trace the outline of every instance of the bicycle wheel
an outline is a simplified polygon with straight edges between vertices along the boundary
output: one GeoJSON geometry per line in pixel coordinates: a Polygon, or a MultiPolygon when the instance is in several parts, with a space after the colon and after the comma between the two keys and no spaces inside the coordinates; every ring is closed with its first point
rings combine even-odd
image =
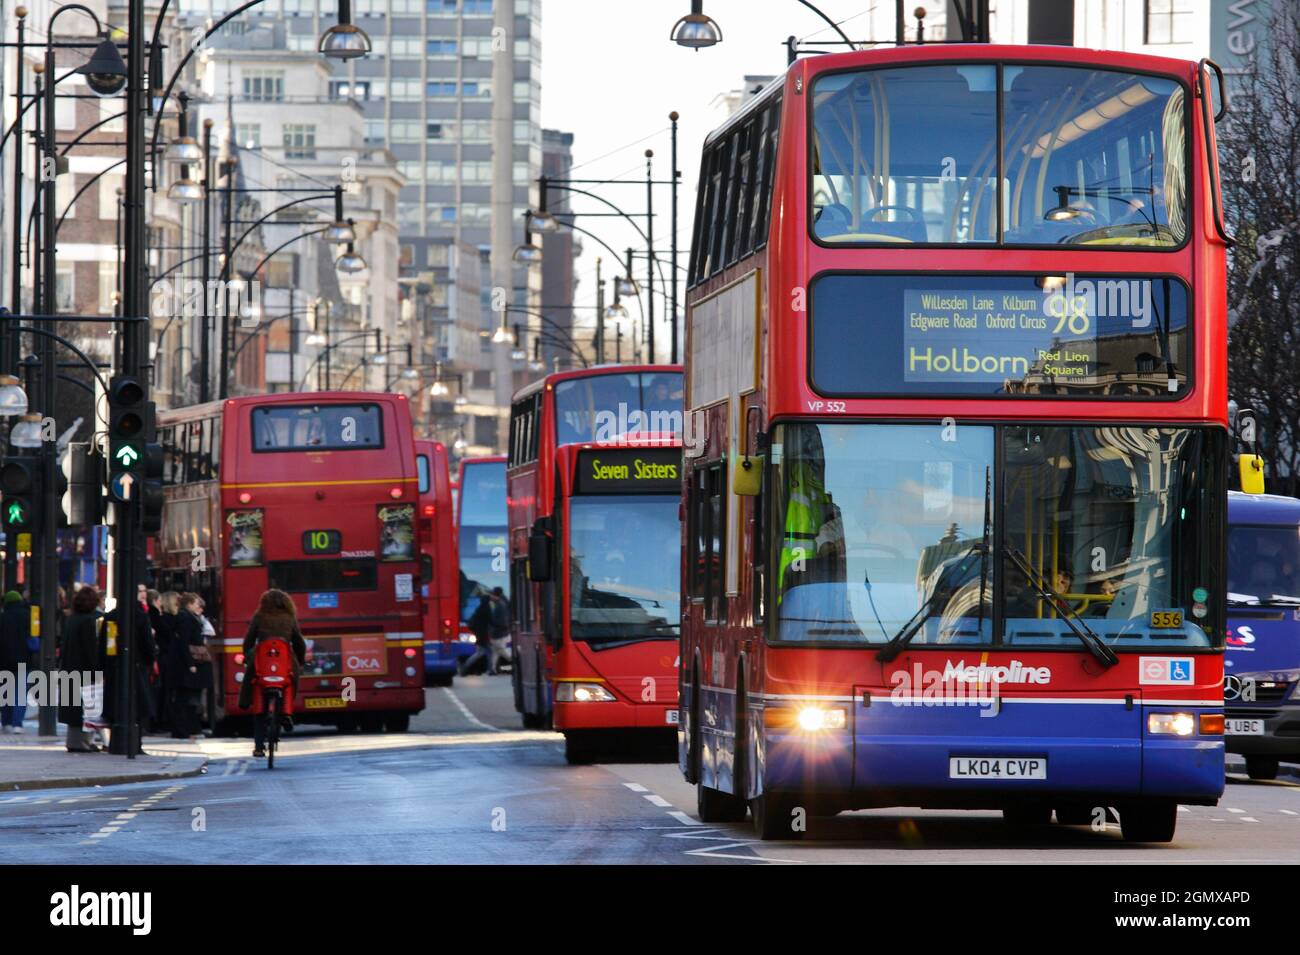
{"type": "Polygon", "coordinates": [[[279,710],[280,700],[278,695],[272,695],[267,703],[266,712],[266,718],[268,722],[267,731],[267,745],[268,769],[273,769],[279,733],[279,710]]]}

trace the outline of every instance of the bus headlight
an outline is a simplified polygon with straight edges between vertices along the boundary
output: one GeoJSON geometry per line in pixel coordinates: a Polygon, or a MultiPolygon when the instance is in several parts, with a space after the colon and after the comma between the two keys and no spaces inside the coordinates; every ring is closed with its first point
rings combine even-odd
{"type": "Polygon", "coordinates": [[[461,642],[473,644],[477,642],[476,636],[472,632],[462,631],[459,635],[459,641],[461,642]]]}
{"type": "Polygon", "coordinates": [[[561,682],[556,686],[555,697],[556,702],[606,702],[615,701],[615,696],[604,687],[596,683],[568,682],[561,682]]]}
{"type": "Polygon", "coordinates": [[[1196,721],[1192,714],[1186,713],[1150,713],[1148,717],[1148,729],[1151,734],[1185,736],[1195,735],[1196,727],[1196,721]]]}
{"type": "Polygon", "coordinates": [[[845,709],[834,707],[826,707],[818,705],[809,705],[799,709],[796,719],[797,727],[806,732],[817,732],[827,730],[843,730],[847,724],[847,714],[845,709]]]}

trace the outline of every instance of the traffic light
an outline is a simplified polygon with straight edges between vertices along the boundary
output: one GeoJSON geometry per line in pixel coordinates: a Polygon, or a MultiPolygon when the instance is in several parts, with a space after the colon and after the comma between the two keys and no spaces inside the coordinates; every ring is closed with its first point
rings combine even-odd
{"type": "Polygon", "coordinates": [[[89,442],[69,443],[62,465],[63,482],[65,486],[62,498],[62,509],[70,525],[95,525],[103,523],[102,473],[101,468],[102,458],[97,455],[91,455],[89,442]]]}
{"type": "Polygon", "coordinates": [[[108,397],[109,413],[109,471],[108,490],[113,500],[123,503],[133,502],[142,494],[143,459],[149,408],[145,399],[146,389],[140,378],[118,374],[110,381],[108,397]]]}
{"type": "Polygon", "coordinates": [[[41,513],[41,459],[36,456],[11,456],[0,470],[0,491],[4,492],[0,503],[0,518],[7,532],[32,534],[40,525],[41,513]]]}
{"type": "Polygon", "coordinates": [[[143,480],[140,498],[142,503],[142,527],[145,534],[155,534],[160,532],[164,499],[162,478],[164,459],[163,447],[157,442],[156,421],[156,404],[151,401],[146,403],[145,432],[145,442],[143,446],[142,462],[143,480]]]}

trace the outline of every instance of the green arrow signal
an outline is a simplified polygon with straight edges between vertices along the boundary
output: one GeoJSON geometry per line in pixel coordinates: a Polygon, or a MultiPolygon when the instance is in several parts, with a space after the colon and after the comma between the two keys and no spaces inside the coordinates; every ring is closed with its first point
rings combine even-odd
{"type": "Polygon", "coordinates": [[[119,448],[115,454],[115,458],[124,466],[128,467],[139,459],[139,454],[131,445],[124,445],[119,448]]]}
{"type": "Polygon", "coordinates": [[[7,512],[7,519],[10,524],[17,525],[22,523],[25,517],[22,502],[14,501],[8,505],[7,512]]]}

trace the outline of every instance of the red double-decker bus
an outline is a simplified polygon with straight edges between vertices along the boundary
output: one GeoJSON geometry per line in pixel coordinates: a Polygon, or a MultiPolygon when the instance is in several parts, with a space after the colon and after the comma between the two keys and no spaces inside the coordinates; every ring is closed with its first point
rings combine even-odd
{"type": "Polygon", "coordinates": [[[1001,809],[1010,823],[1103,823],[1115,809],[1126,840],[1171,840],[1179,802],[1214,805],[1223,790],[1223,678],[1226,436],[1225,251],[1214,144],[1214,64],[1056,47],[942,45],[825,55],[799,60],[705,142],[688,291],[687,407],[702,423],[687,466],[680,763],[706,822],[751,816],[762,838],[799,836],[806,815],[888,805],[1001,809]]]}
{"type": "Polygon", "coordinates": [[[512,593],[515,703],[526,728],[553,726],[565,734],[567,760],[579,764],[626,742],[631,734],[672,744],[677,719],[677,666],[680,613],[677,568],[680,553],[681,389],[680,366],[607,366],[552,374],[520,391],[514,399],[510,424],[508,486],[512,593]]]}
{"type": "Polygon", "coordinates": [[[440,442],[424,439],[415,439],[419,502],[418,523],[421,560],[421,593],[424,611],[424,660],[426,681],[432,685],[451,686],[459,660],[459,564],[447,448],[440,442]]]}
{"type": "Polygon", "coordinates": [[[409,411],[405,396],[354,392],[315,392],[243,397],[159,413],[159,439],[164,449],[164,512],[156,553],[158,583],[162,589],[193,590],[204,597],[216,629],[209,719],[218,730],[234,730],[249,723],[236,698],[244,673],[243,639],[262,592],[274,586],[293,596],[309,653],[294,703],[295,719],[350,729],[404,731],[424,705],[420,557],[417,535],[418,478],[409,411]]]}

